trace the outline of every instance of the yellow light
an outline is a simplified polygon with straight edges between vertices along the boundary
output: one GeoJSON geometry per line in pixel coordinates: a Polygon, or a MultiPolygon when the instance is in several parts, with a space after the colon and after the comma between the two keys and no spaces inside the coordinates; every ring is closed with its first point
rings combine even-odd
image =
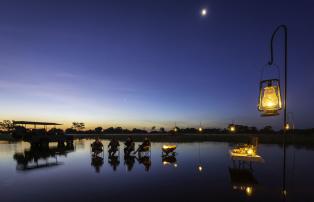
{"type": "Polygon", "coordinates": [[[285,129],[288,130],[290,129],[290,125],[287,123],[286,122],[285,129]]]}
{"type": "Polygon", "coordinates": [[[164,166],[170,164],[166,161],[163,161],[163,164],[164,166]]]}
{"type": "Polygon", "coordinates": [[[279,102],[275,87],[273,86],[268,86],[264,88],[264,92],[262,100],[262,106],[267,110],[277,110],[279,103],[279,102]]]}
{"type": "Polygon", "coordinates": [[[248,156],[249,155],[253,155],[254,153],[253,149],[251,148],[250,147],[247,151],[248,156]]]}
{"type": "Polygon", "coordinates": [[[202,132],[203,130],[200,126],[198,129],[199,132],[202,132]]]}
{"type": "Polygon", "coordinates": [[[235,126],[231,126],[230,129],[231,132],[235,132],[236,128],[235,130],[235,126]]]}
{"type": "Polygon", "coordinates": [[[174,131],[175,132],[179,131],[178,130],[175,126],[174,131]]]}
{"type": "Polygon", "coordinates": [[[276,85],[271,82],[273,81],[268,81],[267,86],[262,88],[261,89],[260,95],[259,106],[258,105],[259,110],[264,112],[263,116],[264,115],[267,116],[278,115],[278,109],[279,111],[282,107],[280,92],[280,88],[279,85],[276,85]]]}
{"type": "Polygon", "coordinates": [[[176,147],[176,145],[163,145],[163,149],[175,149],[176,147]]]}
{"type": "Polygon", "coordinates": [[[253,192],[253,188],[251,187],[246,187],[245,191],[247,196],[251,196],[253,192]]]}
{"type": "Polygon", "coordinates": [[[207,9],[205,8],[204,7],[201,11],[201,16],[206,16],[207,14],[207,9]]]}
{"type": "Polygon", "coordinates": [[[202,172],[203,168],[200,164],[198,167],[198,171],[201,172],[202,172]]]}

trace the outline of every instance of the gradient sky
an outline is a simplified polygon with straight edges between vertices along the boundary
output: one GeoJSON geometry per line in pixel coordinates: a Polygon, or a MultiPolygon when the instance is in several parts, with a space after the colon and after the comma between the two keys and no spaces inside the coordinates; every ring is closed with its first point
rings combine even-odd
{"type": "MultiPolygon", "coordinates": [[[[74,121],[86,122],[87,127],[101,126],[146,127],[156,126],[173,127],[176,121],[179,127],[197,127],[201,121],[204,127],[224,127],[233,120],[237,123],[258,126],[271,125],[277,128],[283,117],[266,118],[260,117],[257,107],[258,88],[262,67],[269,59],[269,40],[276,25],[285,24],[289,27],[289,72],[288,111],[293,112],[295,125],[299,128],[314,127],[314,1],[308,0],[283,1],[239,0],[235,1],[213,0],[204,1],[186,0],[158,0],[66,1],[27,1],[1,0],[0,5],[0,119],[44,121],[60,122],[67,125],[74,121]],[[205,7],[209,10],[208,16],[200,17],[200,9],[205,7]]],[[[281,68],[283,64],[283,34],[278,34],[275,44],[275,61],[281,68]]]]}

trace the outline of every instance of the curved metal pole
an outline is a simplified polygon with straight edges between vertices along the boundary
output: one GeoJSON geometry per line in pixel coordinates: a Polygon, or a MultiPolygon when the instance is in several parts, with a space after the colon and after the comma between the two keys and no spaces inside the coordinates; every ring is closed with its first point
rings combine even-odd
{"type": "Polygon", "coordinates": [[[287,37],[288,33],[287,35],[288,30],[286,25],[279,25],[275,30],[272,35],[270,45],[271,57],[269,62],[267,63],[270,65],[272,65],[274,61],[274,57],[273,44],[274,39],[276,35],[280,29],[283,29],[285,36],[285,52],[284,59],[285,57],[284,66],[284,122],[283,129],[285,133],[286,131],[286,126],[285,128],[287,121],[287,41],[288,43],[287,37]]]}
{"type": "Polygon", "coordinates": [[[284,152],[283,163],[283,191],[284,199],[286,199],[286,144],[285,146],[286,139],[286,135],[287,113],[287,72],[288,74],[287,67],[287,56],[288,36],[288,29],[286,25],[279,25],[275,30],[272,35],[270,45],[271,53],[271,57],[269,62],[267,63],[272,66],[274,59],[273,46],[273,42],[276,35],[280,29],[283,29],[285,35],[284,47],[285,45],[284,62],[284,106],[283,135],[283,148],[284,152]]]}

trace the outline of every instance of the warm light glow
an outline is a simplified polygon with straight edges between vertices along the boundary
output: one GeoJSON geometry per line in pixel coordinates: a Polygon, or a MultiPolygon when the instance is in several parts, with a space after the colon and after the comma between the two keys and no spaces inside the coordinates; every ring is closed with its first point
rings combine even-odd
{"type": "Polygon", "coordinates": [[[287,123],[286,122],[285,129],[288,130],[290,129],[290,125],[287,123]]]}
{"type": "Polygon", "coordinates": [[[174,167],[177,168],[178,166],[178,164],[176,163],[174,163],[174,167]]]}
{"type": "Polygon", "coordinates": [[[167,150],[168,149],[176,149],[176,145],[163,145],[163,149],[167,150]]]}
{"type": "Polygon", "coordinates": [[[275,87],[273,86],[268,86],[264,88],[264,93],[262,99],[262,106],[263,106],[265,110],[277,110],[279,103],[279,102],[275,87]]]}
{"type": "Polygon", "coordinates": [[[198,131],[201,132],[204,130],[200,127],[199,129],[198,127],[198,131]]]}
{"type": "Polygon", "coordinates": [[[231,132],[235,132],[236,128],[235,130],[235,126],[231,126],[230,129],[231,132]]]}
{"type": "MultiPolygon", "coordinates": [[[[281,100],[279,83],[275,81],[271,80],[272,81],[267,81],[267,86],[261,88],[261,89],[258,108],[259,110],[264,112],[263,116],[264,115],[267,116],[278,115],[278,109],[279,111],[282,107],[282,103],[281,100]]],[[[263,85],[263,84],[264,83],[260,84],[263,85]]]]}
{"type": "Polygon", "coordinates": [[[253,155],[254,152],[252,148],[248,148],[247,153],[249,155],[253,155]]]}
{"type": "Polygon", "coordinates": [[[238,146],[231,150],[233,151],[231,152],[235,155],[252,156],[256,156],[257,155],[256,152],[256,147],[252,145],[248,145],[246,144],[244,145],[238,146]]]}
{"type": "Polygon", "coordinates": [[[246,187],[245,191],[247,196],[251,196],[253,192],[253,188],[251,187],[246,187]]]}
{"type": "Polygon", "coordinates": [[[204,7],[201,11],[201,16],[206,16],[207,14],[207,9],[205,8],[204,7]]]}
{"type": "Polygon", "coordinates": [[[198,167],[198,171],[201,172],[202,172],[203,168],[200,164],[198,167]]]}
{"type": "Polygon", "coordinates": [[[163,164],[164,166],[170,164],[166,161],[163,161],[163,164]]]}
{"type": "Polygon", "coordinates": [[[179,131],[178,130],[175,126],[174,131],[175,132],[179,131]]]}

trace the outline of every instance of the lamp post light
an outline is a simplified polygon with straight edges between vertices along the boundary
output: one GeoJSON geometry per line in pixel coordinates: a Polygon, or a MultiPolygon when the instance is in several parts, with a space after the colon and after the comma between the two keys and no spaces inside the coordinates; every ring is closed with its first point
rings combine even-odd
{"type": "Polygon", "coordinates": [[[274,63],[274,59],[273,42],[276,35],[280,30],[284,30],[284,82],[283,107],[282,104],[280,90],[280,78],[276,79],[269,79],[260,81],[260,93],[259,97],[258,110],[262,112],[262,116],[272,116],[279,115],[278,110],[281,110],[283,108],[284,112],[283,117],[283,123],[282,127],[283,133],[283,150],[284,154],[283,159],[283,188],[282,192],[285,198],[286,196],[286,155],[286,148],[285,144],[286,140],[286,131],[290,128],[287,122],[287,78],[288,70],[287,66],[288,40],[288,29],[286,25],[279,25],[274,31],[271,37],[270,44],[270,50],[271,56],[268,64],[271,68],[274,63]]]}
{"type": "Polygon", "coordinates": [[[233,121],[232,124],[229,124],[227,130],[230,132],[228,133],[232,133],[232,134],[236,132],[236,126],[233,121]]]}
{"type": "Polygon", "coordinates": [[[203,130],[201,122],[200,121],[200,125],[198,129],[198,132],[201,133],[203,132],[203,130]]]}

